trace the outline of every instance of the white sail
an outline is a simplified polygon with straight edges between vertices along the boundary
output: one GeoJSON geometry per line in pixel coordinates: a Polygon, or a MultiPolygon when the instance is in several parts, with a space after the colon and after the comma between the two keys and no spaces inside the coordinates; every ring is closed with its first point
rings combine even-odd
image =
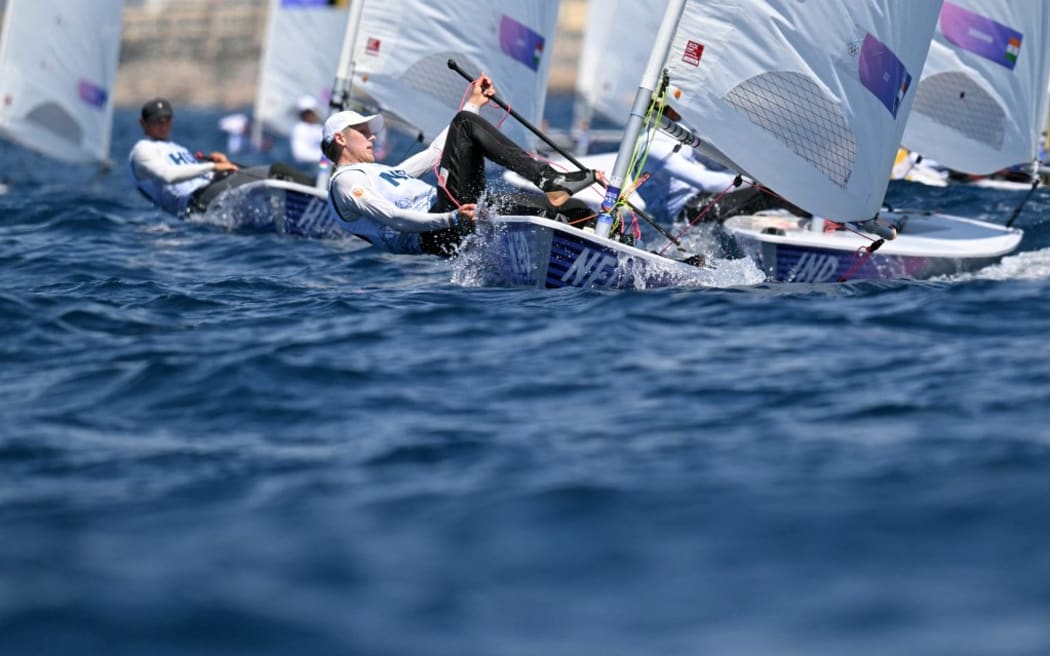
{"type": "Polygon", "coordinates": [[[862,221],[875,216],[881,205],[914,94],[912,87],[922,69],[942,0],[851,0],[847,2],[791,0],[689,0],[683,13],[668,58],[672,91],[681,98],[671,100],[685,120],[731,164],[810,212],[846,221],[862,221]]]}
{"type": "MultiPolygon", "coordinates": [[[[446,126],[464,98],[467,81],[446,66],[451,58],[472,75],[484,72],[492,76],[500,96],[525,119],[538,124],[542,118],[551,59],[551,49],[559,7],[559,1],[525,2],[518,0],[435,3],[430,0],[366,0],[354,50],[353,94],[365,93],[382,107],[419,129],[429,139],[446,126]]],[[[511,118],[503,126],[503,132],[520,143],[532,144],[531,135],[511,118]]],[[[498,123],[501,110],[494,107],[487,115],[498,123]]]]}
{"type": "Polygon", "coordinates": [[[607,119],[621,125],[626,121],[634,99],[636,90],[658,30],[665,2],[657,0],[588,0],[586,25],[582,42],[575,86],[577,94],[589,110],[597,112],[607,119]]]}
{"type": "Polygon", "coordinates": [[[347,2],[343,0],[271,0],[268,22],[254,111],[257,142],[263,127],[277,135],[288,136],[298,117],[295,104],[299,98],[308,95],[314,97],[322,106],[328,103],[348,13],[347,2]]]}
{"type": "Polygon", "coordinates": [[[93,0],[89,2],[71,2],[67,0],[8,0],[0,39],[0,136],[52,158],[75,163],[108,162],[113,112],[113,93],[120,45],[122,21],[122,0],[93,0]]]}
{"type": "Polygon", "coordinates": [[[1046,121],[1048,77],[1050,73],[1050,2],[1006,0],[953,0],[944,3],[903,141],[905,146],[948,167],[974,174],[986,174],[1035,159],[1039,135],[1046,121]]]}

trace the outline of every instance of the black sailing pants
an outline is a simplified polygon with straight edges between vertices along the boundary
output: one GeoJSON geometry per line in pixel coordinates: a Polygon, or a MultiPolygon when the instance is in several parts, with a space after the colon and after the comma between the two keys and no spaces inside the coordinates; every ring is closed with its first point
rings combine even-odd
{"type": "MultiPolygon", "coordinates": [[[[444,189],[439,189],[437,200],[431,208],[431,212],[446,212],[456,208],[459,204],[475,203],[485,190],[485,159],[491,161],[537,184],[548,169],[547,165],[533,158],[486,120],[475,113],[462,111],[452,119],[438,170],[445,176],[444,189]]],[[[527,214],[554,218],[561,212],[587,213],[586,205],[574,199],[558,208],[551,206],[544,195],[514,193],[500,195],[494,200],[498,210],[509,214],[527,214]]],[[[462,238],[473,231],[473,223],[465,221],[455,228],[423,233],[422,242],[424,250],[429,253],[448,257],[454,254],[462,238]]]]}
{"type": "Polygon", "coordinates": [[[268,166],[257,166],[245,168],[223,175],[219,174],[215,175],[212,182],[200,188],[193,192],[188,207],[192,212],[204,212],[212,201],[222,193],[230,189],[249,183],[269,178],[290,181],[311,186],[315,183],[313,178],[286,164],[280,163],[275,163],[268,166]]]}
{"type": "Polygon", "coordinates": [[[439,194],[431,211],[440,212],[452,210],[459,204],[476,203],[485,188],[485,160],[487,159],[536,183],[546,169],[546,165],[534,159],[485,119],[471,112],[461,111],[452,119],[439,167],[446,176],[445,187],[439,194]]]}

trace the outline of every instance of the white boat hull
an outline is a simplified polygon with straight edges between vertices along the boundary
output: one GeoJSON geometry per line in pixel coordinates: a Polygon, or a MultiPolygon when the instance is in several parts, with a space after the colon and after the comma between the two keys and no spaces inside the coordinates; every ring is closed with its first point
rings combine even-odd
{"type": "Polygon", "coordinates": [[[971,182],[965,183],[972,186],[984,189],[991,189],[1005,191],[1029,191],[1032,187],[1032,183],[1028,182],[991,178],[979,178],[971,182]]]}
{"type": "Polygon", "coordinates": [[[644,289],[685,286],[703,286],[704,268],[658,255],[587,232],[563,223],[532,216],[499,216],[478,224],[485,226],[467,248],[477,247],[485,250],[489,263],[488,280],[496,285],[544,288],[577,287],[581,288],[644,289]]]}
{"type": "Polygon", "coordinates": [[[966,218],[934,213],[897,211],[880,213],[880,223],[900,226],[896,239],[886,241],[869,256],[864,250],[877,240],[877,236],[845,230],[817,232],[810,229],[810,220],[777,211],[731,217],[723,225],[744,251],[755,260],[770,280],[789,282],[830,282],[867,279],[921,279],[976,270],[995,263],[1018,247],[1023,234],[1021,230],[966,218]]]}
{"type": "Polygon", "coordinates": [[[314,187],[284,180],[266,179],[237,187],[221,195],[209,208],[207,214],[209,220],[218,221],[232,228],[245,229],[272,230],[282,234],[319,239],[335,239],[351,237],[330,215],[326,192],[314,187]]]}

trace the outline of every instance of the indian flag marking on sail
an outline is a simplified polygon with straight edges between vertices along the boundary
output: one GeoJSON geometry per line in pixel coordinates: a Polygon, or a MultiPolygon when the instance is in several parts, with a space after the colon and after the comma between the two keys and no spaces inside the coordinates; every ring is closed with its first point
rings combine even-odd
{"type": "Polygon", "coordinates": [[[97,108],[101,108],[105,106],[108,98],[108,93],[104,87],[83,79],[78,81],[78,97],[89,105],[97,108]]]}
{"type": "Polygon", "coordinates": [[[687,63],[695,67],[699,66],[704,50],[704,45],[694,41],[690,40],[686,44],[682,58],[683,62],[687,63]]]}
{"type": "Polygon", "coordinates": [[[1021,40],[1020,38],[1015,38],[1011,37],[1008,41],[1005,57],[1011,64],[1016,64],[1017,58],[1020,52],[1021,40]]]}
{"type": "Polygon", "coordinates": [[[1010,27],[946,1],[942,7],[940,18],[940,29],[945,39],[959,49],[982,57],[1013,70],[1019,56],[1023,35],[1010,27]]]}
{"type": "Polygon", "coordinates": [[[912,77],[895,53],[887,46],[871,34],[866,34],[860,53],[858,74],[861,82],[887,109],[895,119],[910,87],[912,77]]]}
{"type": "Polygon", "coordinates": [[[543,56],[545,40],[543,36],[521,23],[505,15],[500,20],[499,36],[500,48],[503,53],[534,71],[538,71],[543,56]]]}
{"type": "Polygon", "coordinates": [[[542,59],[544,44],[542,40],[536,44],[534,52],[533,63],[534,69],[538,69],[540,63],[542,59]]]}

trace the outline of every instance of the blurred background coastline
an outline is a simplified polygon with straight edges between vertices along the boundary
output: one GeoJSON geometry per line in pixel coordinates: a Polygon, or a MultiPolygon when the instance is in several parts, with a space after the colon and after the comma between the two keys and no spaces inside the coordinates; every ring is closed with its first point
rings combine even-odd
{"type": "MultiPolygon", "coordinates": [[[[127,0],[123,16],[124,24],[115,100],[117,107],[136,107],[145,99],[157,95],[165,95],[177,104],[229,108],[251,105],[254,99],[269,3],[264,0],[127,0]]],[[[551,91],[570,91],[575,81],[575,70],[586,11],[586,0],[563,0],[559,18],[559,31],[553,47],[550,85],[551,91]]]]}

